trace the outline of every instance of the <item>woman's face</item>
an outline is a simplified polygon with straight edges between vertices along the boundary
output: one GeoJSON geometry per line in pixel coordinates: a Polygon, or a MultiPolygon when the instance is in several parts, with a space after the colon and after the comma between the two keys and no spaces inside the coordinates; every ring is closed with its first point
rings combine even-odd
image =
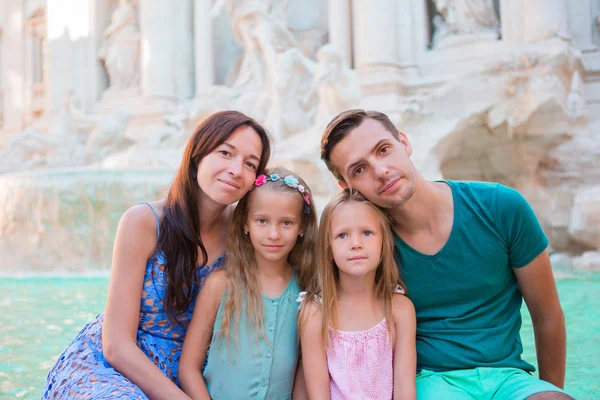
{"type": "Polygon", "coordinates": [[[239,200],[251,189],[256,177],[262,151],[262,143],[258,134],[252,127],[244,125],[236,129],[230,137],[203,158],[198,164],[197,181],[202,192],[216,203],[223,205],[232,204],[239,200]]]}

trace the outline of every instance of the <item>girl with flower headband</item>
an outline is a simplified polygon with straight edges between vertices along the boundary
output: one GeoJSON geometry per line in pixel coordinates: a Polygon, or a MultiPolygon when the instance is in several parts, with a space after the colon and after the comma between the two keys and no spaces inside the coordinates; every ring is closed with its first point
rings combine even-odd
{"type": "Polygon", "coordinates": [[[254,187],[238,204],[232,217],[228,237],[226,268],[210,275],[198,297],[190,326],[186,335],[179,367],[179,380],[184,391],[193,399],[289,399],[304,389],[303,384],[295,384],[299,352],[297,324],[297,299],[301,287],[305,289],[311,280],[317,229],[316,213],[309,188],[302,179],[288,170],[277,168],[257,177],[254,187]]]}
{"type": "Polygon", "coordinates": [[[309,399],[410,399],[415,400],[416,358],[416,319],[413,304],[404,294],[404,284],[400,278],[394,257],[392,233],[387,215],[357,192],[345,189],[332,198],[322,213],[317,242],[317,278],[320,289],[301,293],[298,300],[300,304],[300,330],[304,377],[309,399]]]}

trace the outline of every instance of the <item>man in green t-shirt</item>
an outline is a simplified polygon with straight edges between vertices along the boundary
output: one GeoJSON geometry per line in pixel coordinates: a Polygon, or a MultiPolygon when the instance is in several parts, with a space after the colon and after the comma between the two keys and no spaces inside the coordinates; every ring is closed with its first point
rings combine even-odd
{"type": "Polygon", "coordinates": [[[352,187],[389,213],[393,223],[399,268],[415,307],[417,319],[417,398],[422,399],[571,399],[562,391],[565,374],[566,342],[564,318],[558,297],[547,249],[548,242],[531,207],[517,191],[496,183],[453,181],[427,181],[416,169],[410,159],[412,148],[407,137],[397,129],[384,113],[350,109],[338,115],[328,125],[321,141],[321,157],[343,187],[352,187]],[[533,322],[540,379],[531,375],[535,367],[521,359],[522,347],[520,336],[521,319],[520,310],[523,298],[528,306],[533,322]]]}

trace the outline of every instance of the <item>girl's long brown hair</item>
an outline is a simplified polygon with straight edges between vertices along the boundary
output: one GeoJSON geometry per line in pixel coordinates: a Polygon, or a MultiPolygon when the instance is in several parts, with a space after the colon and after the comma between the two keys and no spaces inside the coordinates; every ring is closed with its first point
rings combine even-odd
{"type": "Polygon", "coordinates": [[[250,126],[259,136],[262,143],[262,152],[256,174],[262,173],[270,157],[271,146],[269,135],[263,127],[251,118],[237,111],[223,111],[211,115],[199,125],[187,143],[181,163],[167,195],[163,218],[160,224],[160,235],[157,245],[158,250],[164,254],[166,261],[164,272],[167,284],[164,307],[170,320],[179,323],[179,317],[189,309],[198,286],[197,271],[208,263],[208,256],[200,234],[199,199],[200,190],[197,180],[198,166],[203,157],[210,153],[229,138],[235,130],[242,126],[250,126]],[[199,250],[201,254],[200,262],[198,265],[198,254],[199,250]]]}
{"type": "MultiPolygon", "coordinates": [[[[275,182],[269,181],[262,186],[256,187],[240,200],[233,214],[229,227],[226,270],[228,277],[225,301],[220,331],[217,335],[217,339],[224,340],[229,350],[229,337],[238,338],[239,323],[244,297],[246,301],[246,311],[247,328],[259,335],[264,331],[262,302],[257,274],[257,267],[253,247],[249,237],[244,232],[244,225],[247,221],[249,200],[255,191],[262,190],[266,187],[280,191],[296,192],[300,200],[303,195],[295,188],[287,186],[281,179],[275,182]]],[[[317,218],[312,196],[310,189],[300,177],[285,168],[275,168],[266,170],[266,175],[277,174],[282,179],[289,175],[294,176],[303,185],[310,200],[309,213],[302,213],[301,224],[302,236],[298,238],[288,257],[288,262],[294,269],[298,276],[300,287],[305,289],[314,273],[314,254],[317,232],[317,218]]]]}
{"type": "MultiPolygon", "coordinates": [[[[338,326],[337,312],[338,298],[339,270],[335,263],[331,249],[331,221],[334,213],[342,204],[353,202],[366,204],[373,208],[379,217],[382,234],[382,247],[381,258],[375,274],[375,295],[384,301],[384,311],[390,337],[393,338],[394,326],[392,314],[392,300],[396,287],[399,286],[406,291],[405,286],[399,275],[397,264],[394,257],[394,241],[389,218],[382,210],[370,202],[358,192],[350,189],[345,189],[335,194],[323,210],[320,221],[317,242],[317,280],[312,284],[313,290],[308,293],[304,301],[304,305],[311,301],[320,306],[322,317],[321,337],[326,346],[330,345],[328,327],[336,330],[338,326]]],[[[306,324],[305,306],[301,307],[299,330],[301,331],[306,324]]],[[[361,218],[357,214],[356,218],[361,218]]]]}

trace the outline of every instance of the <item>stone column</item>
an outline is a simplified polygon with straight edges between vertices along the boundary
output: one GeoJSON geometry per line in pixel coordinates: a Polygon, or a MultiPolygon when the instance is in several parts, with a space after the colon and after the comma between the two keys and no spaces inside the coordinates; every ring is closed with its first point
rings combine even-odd
{"type": "Polygon", "coordinates": [[[523,42],[531,42],[548,38],[552,33],[557,33],[563,36],[569,36],[568,23],[568,11],[567,0],[529,0],[522,3],[523,16],[527,17],[522,26],[523,38],[523,42]]]}
{"type": "Polygon", "coordinates": [[[78,24],[82,24],[84,19],[87,23],[87,14],[84,16],[70,12],[66,14],[65,8],[77,5],[73,0],[47,0],[46,16],[47,40],[47,55],[46,87],[46,113],[50,115],[58,113],[64,106],[69,92],[74,89],[80,80],[81,66],[77,64],[75,39],[80,39],[78,30],[73,30],[72,23],[76,19],[78,24]]]}
{"type": "Polygon", "coordinates": [[[353,22],[354,56],[355,66],[359,74],[364,75],[373,72],[398,73],[400,66],[399,62],[398,41],[397,34],[398,30],[397,7],[395,0],[380,0],[376,2],[369,0],[353,0],[352,8],[353,22]]]}
{"type": "Polygon", "coordinates": [[[398,60],[404,76],[411,77],[418,76],[417,59],[418,44],[421,42],[417,39],[418,30],[415,25],[420,21],[424,24],[424,18],[419,20],[418,16],[422,16],[422,5],[412,0],[398,0],[398,26],[397,35],[399,43],[398,46],[398,60]]]}
{"type": "Polygon", "coordinates": [[[595,16],[593,12],[591,0],[580,0],[576,2],[570,2],[568,7],[569,15],[569,22],[570,32],[574,40],[576,46],[584,51],[590,51],[598,49],[593,43],[593,30],[595,29],[594,20],[595,16]]]}
{"type": "Polygon", "coordinates": [[[215,83],[214,57],[213,46],[213,25],[210,13],[212,2],[211,0],[195,0],[193,13],[194,17],[193,21],[194,37],[195,80],[196,94],[201,93],[203,89],[209,87],[215,83]]]}
{"type": "Polygon", "coordinates": [[[24,72],[24,30],[24,7],[23,0],[5,0],[0,3],[0,10],[4,16],[3,21],[2,56],[2,74],[1,78],[3,82],[3,95],[2,102],[4,119],[2,128],[4,134],[0,141],[0,143],[4,143],[9,140],[9,137],[23,129],[23,113],[25,84],[23,70],[24,72]]]}
{"type": "Polygon", "coordinates": [[[522,43],[523,39],[524,9],[522,0],[501,0],[500,5],[500,17],[501,23],[502,41],[512,44],[522,43]]]}
{"type": "Polygon", "coordinates": [[[329,41],[336,49],[340,51],[347,66],[351,68],[353,63],[352,62],[352,22],[350,0],[329,0],[328,5],[328,19],[329,41]]]}
{"type": "Polygon", "coordinates": [[[184,100],[193,96],[195,88],[194,82],[193,27],[193,0],[181,0],[170,2],[162,0],[140,0],[141,66],[141,84],[143,96],[159,97],[177,100],[184,100]]]}
{"type": "Polygon", "coordinates": [[[104,32],[110,23],[111,12],[110,3],[104,0],[90,0],[90,7],[89,36],[87,39],[88,44],[85,56],[87,66],[86,71],[86,94],[82,101],[85,112],[89,112],[109,85],[108,76],[99,57],[100,50],[102,46],[104,32]]]}

